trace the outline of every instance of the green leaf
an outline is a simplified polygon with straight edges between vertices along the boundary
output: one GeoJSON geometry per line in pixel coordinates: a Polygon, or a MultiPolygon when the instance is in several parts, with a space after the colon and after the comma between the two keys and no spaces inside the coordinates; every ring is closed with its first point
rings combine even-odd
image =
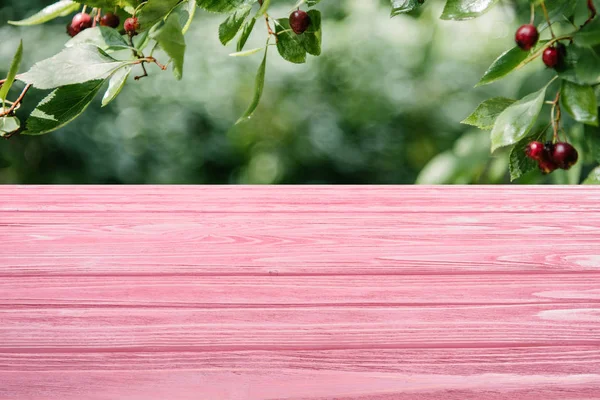
{"type": "Polygon", "coordinates": [[[249,37],[253,30],[254,26],[256,22],[256,18],[252,18],[252,19],[245,23],[245,24],[242,30],[242,34],[241,34],[237,44],[237,51],[240,52],[242,51],[249,37]]]}
{"type": "MultiPolygon", "coordinates": [[[[560,21],[562,20],[567,21],[569,17],[573,15],[577,7],[578,0],[545,0],[545,5],[547,9],[549,20],[552,22],[560,21]]],[[[549,22],[545,21],[538,26],[538,30],[540,32],[548,27],[548,23],[549,22]]]]}
{"type": "Polygon", "coordinates": [[[586,47],[581,47],[574,45],[568,47],[565,63],[566,64],[565,68],[559,71],[558,74],[562,79],[583,85],[588,84],[594,85],[600,83],[600,68],[597,67],[600,65],[600,58],[593,49],[586,47]]]}
{"type": "Polygon", "coordinates": [[[515,69],[528,57],[529,53],[523,50],[518,47],[514,47],[499,56],[492,64],[484,74],[476,86],[479,86],[491,83],[507,75],[515,69]]]}
{"type": "Polygon", "coordinates": [[[22,41],[21,41],[14,56],[6,79],[4,83],[0,89],[0,99],[3,105],[5,101],[9,91],[13,84],[18,73],[22,59],[23,51],[23,45],[22,41]]]}
{"type": "Polygon", "coordinates": [[[576,121],[591,125],[598,126],[598,106],[594,89],[589,85],[580,85],[564,80],[563,79],[561,89],[561,100],[563,107],[576,121]]]}
{"type": "Polygon", "coordinates": [[[173,14],[167,18],[167,20],[154,27],[150,32],[150,37],[152,37],[169,56],[173,61],[173,71],[175,76],[178,80],[182,79],[185,52],[186,46],[185,39],[182,32],[182,28],[180,24],[178,16],[173,14]]]}
{"type": "Polygon", "coordinates": [[[258,106],[260,102],[264,88],[265,77],[266,73],[266,63],[269,45],[268,47],[268,41],[267,44],[263,59],[259,67],[255,80],[255,88],[254,97],[251,103],[243,115],[238,120],[236,123],[237,124],[251,117],[258,106]]]}
{"type": "Polygon", "coordinates": [[[0,117],[0,137],[3,137],[16,131],[20,128],[21,124],[18,118],[14,116],[6,116],[4,117],[0,117]]]}
{"type": "Polygon", "coordinates": [[[476,87],[491,83],[507,75],[514,70],[519,69],[538,57],[546,46],[547,48],[550,42],[547,40],[541,40],[531,52],[524,51],[518,47],[515,47],[505,52],[496,59],[484,74],[480,81],[477,83],[476,87]]]}
{"type": "Polygon", "coordinates": [[[51,132],[63,127],[85,111],[106,80],[96,80],[88,82],[60,87],[52,92],[45,98],[41,101],[26,121],[26,130],[21,134],[28,135],[39,135],[51,132]]]}
{"type": "Polygon", "coordinates": [[[130,74],[133,66],[129,65],[120,69],[112,75],[109,81],[109,85],[107,90],[104,95],[102,101],[102,107],[104,107],[114,100],[120,93],[125,85],[126,81],[130,74]]]}
{"type": "Polygon", "coordinates": [[[492,152],[501,147],[511,145],[517,142],[527,135],[533,126],[542,108],[544,102],[546,87],[534,93],[528,95],[514,103],[503,111],[497,118],[491,133],[491,138],[492,144],[491,148],[492,152]]]}
{"type": "Polygon", "coordinates": [[[96,46],[104,50],[115,50],[130,49],[131,47],[125,40],[118,31],[112,28],[101,26],[87,29],[81,32],[65,44],[66,47],[71,47],[84,45],[84,44],[96,46]]]}
{"type": "Polygon", "coordinates": [[[196,11],[197,6],[194,0],[187,0],[187,5],[186,9],[187,11],[188,17],[183,27],[182,32],[185,35],[189,29],[194,18],[196,11]]]}
{"type": "Polygon", "coordinates": [[[198,6],[208,11],[214,12],[225,13],[229,13],[236,10],[245,4],[255,4],[258,0],[196,0],[198,6]]]}
{"type": "Polygon", "coordinates": [[[97,47],[92,45],[83,45],[81,46],[70,47],[65,49],[55,56],[35,64],[29,71],[19,77],[21,81],[28,83],[39,89],[53,89],[63,86],[76,84],[96,80],[103,80],[107,78],[118,69],[130,63],[125,61],[118,61],[114,59],[97,47]]]}
{"type": "Polygon", "coordinates": [[[574,43],[580,46],[595,46],[600,44],[600,18],[595,18],[589,23],[577,32],[574,36],[574,43]]]}
{"type": "Polygon", "coordinates": [[[513,104],[516,100],[500,97],[496,97],[487,100],[480,104],[472,114],[461,122],[461,123],[474,126],[484,130],[491,130],[493,127],[497,117],[508,107],[513,104]]]}
{"type": "Polygon", "coordinates": [[[447,1],[442,14],[441,19],[446,20],[468,20],[480,16],[489,10],[498,0],[447,0],[447,1]]]}
{"type": "Polygon", "coordinates": [[[515,144],[511,150],[509,157],[509,167],[511,182],[519,178],[526,173],[538,168],[537,162],[526,156],[526,150],[529,143],[533,141],[541,141],[544,135],[545,131],[541,131],[536,134],[525,137],[515,144]]]}
{"type": "Polygon", "coordinates": [[[391,17],[396,16],[400,14],[407,13],[414,10],[422,5],[423,1],[417,0],[391,0],[392,8],[391,17]]]}
{"type": "Polygon", "coordinates": [[[166,18],[170,13],[178,4],[180,0],[148,0],[146,4],[142,7],[138,13],[138,18],[140,26],[140,32],[152,28],[156,24],[166,18]]]}
{"type": "Polygon", "coordinates": [[[249,15],[252,8],[252,5],[245,5],[241,7],[233,13],[229,15],[225,21],[219,26],[219,38],[222,44],[225,45],[234,38],[242,27],[246,19],[249,15]]]}
{"type": "Polygon", "coordinates": [[[600,163],[600,128],[588,125],[584,125],[584,138],[585,154],[590,156],[596,162],[600,163]]]}
{"type": "Polygon", "coordinates": [[[70,0],[62,0],[46,7],[32,16],[23,20],[17,21],[8,21],[9,24],[21,26],[26,26],[42,24],[59,17],[65,16],[77,11],[79,9],[80,5],[74,1],[70,0]]]}
{"type": "Polygon", "coordinates": [[[309,26],[306,31],[302,34],[298,36],[306,52],[312,55],[319,56],[321,53],[322,31],[321,30],[321,13],[317,10],[309,10],[308,13],[310,17],[311,22],[309,26]]]}
{"type": "Polygon", "coordinates": [[[293,63],[306,63],[306,51],[298,35],[297,35],[291,30],[288,18],[286,18],[276,20],[275,29],[278,36],[277,47],[279,53],[284,59],[293,63]]]}
{"type": "Polygon", "coordinates": [[[234,57],[243,57],[255,54],[263,50],[264,48],[260,47],[262,48],[257,48],[239,52],[237,52],[229,54],[229,56],[234,57]]]}
{"type": "Polygon", "coordinates": [[[271,3],[271,0],[263,0],[263,2],[262,4],[258,10],[254,18],[257,18],[267,13],[271,3]]]}
{"type": "Polygon", "coordinates": [[[581,184],[588,185],[600,185],[600,166],[592,170],[585,180],[581,184]]]}

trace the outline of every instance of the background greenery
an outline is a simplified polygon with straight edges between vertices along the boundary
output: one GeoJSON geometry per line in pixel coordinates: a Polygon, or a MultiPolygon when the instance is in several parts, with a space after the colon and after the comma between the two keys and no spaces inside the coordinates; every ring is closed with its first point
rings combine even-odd
{"type": "MultiPolygon", "coordinates": [[[[200,11],[187,36],[188,47],[184,78],[181,82],[154,67],[149,78],[127,85],[119,99],[104,109],[97,100],[78,120],[57,132],[40,137],[17,136],[0,142],[0,183],[371,183],[508,183],[506,152],[489,154],[489,133],[459,124],[482,101],[493,96],[520,97],[540,88],[550,77],[540,60],[498,83],[473,89],[483,72],[500,53],[513,46],[514,30],[529,19],[529,7],[521,10],[510,4],[498,5],[482,18],[464,22],[440,21],[442,3],[431,0],[416,14],[389,18],[389,1],[336,0],[322,2],[324,34],[323,55],[302,65],[291,65],[273,53],[268,61],[266,85],[263,100],[253,119],[240,125],[233,125],[249,103],[261,54],[237,58],[227,56],[236,49],[220,45],[217,35],[220,18],[200,11]]],[[[35,0],[23,0],[0,5],[0,73],[4,75],[21,37],[25,46],[24,69],[58,52],[68,38],[64,30],[69,18],[38,27],[18,28],[7,25],[6,20],[21,19],[49,3],[35,0]]],[[[575,182],[580,171],[576,169],[570,174],[560,171],[545,179],[537,171],[522,178],[519,182],[575,182]]],[[[295,1],[289,0],[272,1],[271,16],[286,16],[295,1]]],[[[246,48],[263,46],[266,32],[256,31],[246,48]]],[[[26,103],[32,107],[37,103],[33,98],[26,103]]],[[[33,92],[40,99],[44,93],[33,92]]]]}

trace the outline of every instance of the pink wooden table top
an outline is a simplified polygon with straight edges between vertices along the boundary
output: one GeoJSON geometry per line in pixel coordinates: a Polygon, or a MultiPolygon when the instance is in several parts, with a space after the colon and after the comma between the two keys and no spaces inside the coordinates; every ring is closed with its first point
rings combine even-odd
{"type": "Polygon", "coordinates": [[[600,399],[600,190],[591,188],[517,187],[22,187],[0,186],[0,399],[206,400],[319,399],[369,400],[414,399],[524,399],[549,400],[600,399]]]}

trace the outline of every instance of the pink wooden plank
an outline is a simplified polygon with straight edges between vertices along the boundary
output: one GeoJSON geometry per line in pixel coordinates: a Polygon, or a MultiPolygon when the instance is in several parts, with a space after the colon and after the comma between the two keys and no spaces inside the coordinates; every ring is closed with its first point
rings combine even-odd
{"type": "Polygon", "coordinates": [[[0,187],[0,399],[421,399],[594,399],[600,391],[600,192],[589,188],[513,187],[4,187],[0,187]]]}

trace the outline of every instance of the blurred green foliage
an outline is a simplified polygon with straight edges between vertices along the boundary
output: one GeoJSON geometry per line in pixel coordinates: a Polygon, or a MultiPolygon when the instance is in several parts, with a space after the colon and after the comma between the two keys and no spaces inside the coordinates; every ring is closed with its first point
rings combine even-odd
{"type": "MultiPolygon", "coordinates": [[[[98,99],[80,118],[60,131],[39,137],[18,136],[0,142],[0,183],[326,183],[330,184],[449,183],[508,183],[507,153],[489,154],[489,133],[459,124],[481,101],[495,95],[517,98],[540,88],[550,77],[539,61],[499,83],[473,89],[484,71],[501,52],[513,46],[513,34],[517,26],[528,19],[529,8],[521,10],[502,4],[481,18],[464,22],[440,21],[442,2],[430,1],[415,14],[390,18],[389,1],[336,0],[322,2],[324,38],[322,57],[310,57],[305,65],[292,65],[275,56],[268,59],[265,93],[260,106],[252,120],[233,126],[252,98],[255,73],[263,55],[233,58],[228,56],[236,48],[220,46],[217,34],[219,18],[200,11],[186,38],[188,43],[184,79],[179,82],[156,68],[150,68],[151,77],[128,84],[119,98],[104,109],[98,99]]],[[[0,74],[4,74],[21,37],[25,44],[24,68],[58,52],[68,38],[64,30],[69,17],[40,27],[19,28],[6,25],[7,20],[24,18],[48,3],[30,0],[0,4],[0,74]]],[[[294,1],[273,1],[271,16],[286,16],[294,1]]],[[[245,48],[262,47],[267,32],[256,32],[245,48]]],[[[23,107],[33,107],[45,93],[35,91],[23,107]]],[[[523,182],[541,182],[545,179],[536,172],[519,180],[523,182]]],[[[552,179],[565,182],[577,180],[559,172],[552,179]]]]}

